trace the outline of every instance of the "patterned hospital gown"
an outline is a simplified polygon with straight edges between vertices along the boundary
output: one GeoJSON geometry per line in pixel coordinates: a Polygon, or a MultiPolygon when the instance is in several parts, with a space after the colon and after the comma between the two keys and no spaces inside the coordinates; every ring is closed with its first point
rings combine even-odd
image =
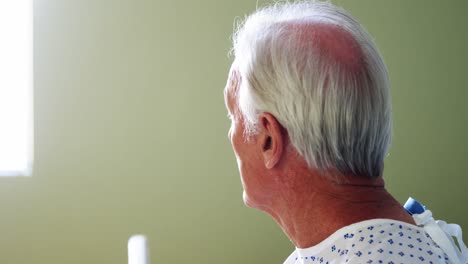
{"type": "Polygon", "coordinates": [[[410,263],[421,264],[451,263],[446,255],[442,250],[421,227],[398,221],[386,219],[374,219],[353,224],[345,227],[337,231],[332,235],[317,245],[304,249],[297,248],[283,264],[334,264],[338,263],[349,264],[361,263],[410,264],[410,263]]]}

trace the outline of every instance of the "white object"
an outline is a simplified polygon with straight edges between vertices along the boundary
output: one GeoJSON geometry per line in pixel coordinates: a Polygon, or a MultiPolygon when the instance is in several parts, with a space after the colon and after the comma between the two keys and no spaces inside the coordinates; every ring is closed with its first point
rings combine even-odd
{"type": "Polygon", "coordinates": [[[452,262],[456,264],[468,264],[468,250],[462,239],[462,231],[460,226],[456,224],[448,224],[444,221],[438,220],[436,221],[432,216],[432,212],[426,209],[423,213],[419,214],[414,214],[413,217],[417,225],[423,226],[424,229],[432,238],[446,253],[452,262]],[[459,247],[456,246],[454,242],[453,237],[457,240],[459,247]]]}
{"type": "Polygon", "coordinates": [[[0,1],[0,122],[0,176],[28,176],[31,174],[33,154],[32,144],[33,139],[32,132],[33,123],[32,114],[32,97],[33,75],[32,65],[33,55],[33,5],[32,0],[17,0],[13,1],[0,1]]]}
{"type": "Polygon", "coordinates": [[[128,264],[148,264],[150,263],[149,258],[148,241],[145,235],[134,235],[129,238],[128,243],[128,264]]]}

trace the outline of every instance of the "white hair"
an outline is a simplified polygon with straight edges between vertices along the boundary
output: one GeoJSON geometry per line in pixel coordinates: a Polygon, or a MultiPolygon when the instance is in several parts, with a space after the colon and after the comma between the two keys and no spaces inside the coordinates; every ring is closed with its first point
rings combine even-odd
{"type": "Polygon", "coordinates": [[[334,169],[345,175],[355,175],[373,178],[383,175],[383,161],[390,147],[392,125],[388,75],[384,62],[370,36],[364,28],[344,10],[327,2],[309,1],[280,3],[257,10],[240,24],[233,36],[234,71],[237,71],[239,87],[237,92],[238,104],[245,121],[246,135],[258,133],[258,117],[263,112],[268,112],[274,115],[283,127],[287,130],[292,145],[311,167],[323,170],[334,169]],[[330,38],[335,41],[331,46],[330,38]]]}

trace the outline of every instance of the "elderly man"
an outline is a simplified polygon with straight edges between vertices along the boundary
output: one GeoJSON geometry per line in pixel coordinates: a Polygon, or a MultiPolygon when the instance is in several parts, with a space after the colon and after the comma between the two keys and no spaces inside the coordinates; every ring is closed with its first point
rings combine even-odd
{"type": "Polygon", "coordinates": [[[391,141],[392,119],[389,83],[386,67],[375,45],[364,28],[345,11],[326,2],[301,2],[277,4],[260,10],[249,16],[234,35],[233,53],[235,57],[225,90],[225,100],[232,123],[228,134],[236,156],[244,191],[245,205],[264,211],[273,217],[297,248],[284,263],[458,263],[456,259],[451,259],[400,204],[384,188],[383,173],[384,163],[391,141]]]}

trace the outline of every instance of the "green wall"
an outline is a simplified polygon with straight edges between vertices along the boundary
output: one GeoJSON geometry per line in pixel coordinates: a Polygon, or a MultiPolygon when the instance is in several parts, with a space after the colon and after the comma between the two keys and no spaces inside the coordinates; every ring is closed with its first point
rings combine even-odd
{"type": "MultiPolygon", "coordinates": [[[[229,124],[224,107],[223,89],[231,60],[227,56],[234,19],[255,10],[255,0],[222,1],[218,0],[183,1],[137,0],[35,0],[34,30],[35,102],[35,164],[32,178],[0,178],[0,264],[35,263],[126,263],[126,241],[132,233],[146,233],[151,241],[152,263],[281,263],[294,247],[267,214],[245,207],[242,202],[242,191],[233,154],[226,136],[229,124]]],[[[345,7],[364,24],[374,37],[385,58],[391,75],[394,112],[394,143],[387,161],[385,177],[389,188],[402,203],[410,195],[426,203],[436,216],[460,224],[468,231],[467,195],[468,145],[466,137],[468,131],[466,106],[468,77],[466,64],[468,60],[467,1],[407,1],[343,0],[334,2],[345,7]]]]}

